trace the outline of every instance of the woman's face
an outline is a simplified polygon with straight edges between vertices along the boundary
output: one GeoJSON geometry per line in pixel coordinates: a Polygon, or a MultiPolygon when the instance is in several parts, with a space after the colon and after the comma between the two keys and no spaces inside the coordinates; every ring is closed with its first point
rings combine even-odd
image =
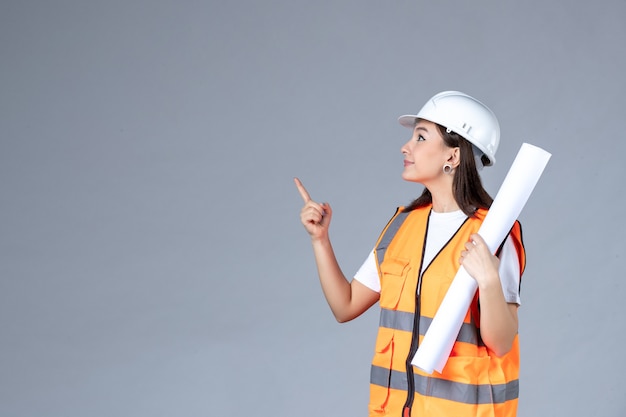
{"type": "Polygon", "coordinates": [[[404,156],[404,169],[402,174],[402,178],[407,181],[418,182],[423,184],[431,182],[444,176],[450,176],[443,172],[443,168],[446,163],[450,163],[454,168],[456,164],[450,161],[451,156],[453,157],[459,148],[451,148],[446,146],[436,124],[425,120],[419,120],[415,126],[412,137],[400,150],[404,156]]]}

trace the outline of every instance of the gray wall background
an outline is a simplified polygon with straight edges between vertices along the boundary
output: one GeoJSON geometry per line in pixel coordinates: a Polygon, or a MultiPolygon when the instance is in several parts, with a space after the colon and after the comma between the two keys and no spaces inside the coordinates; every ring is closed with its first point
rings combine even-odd
{"type": "Polygon", "coordinates": [[[330,233],[346,275],[354,274],[397,205],[408,203],[421,189],[401,180],[402,160],[399,149],[410,134],[395,121],[398,115],[415,111],[439,90],[458,89],[484,100],[499,116],[503,133],[496,166],[482,171],[486,189],[495,194],[523,141],[553,152],[553,157],[521,217],[528,253],[520,313],[522,353],[520,416],[623,416],[626,410],[623,382],[625,318],[623,186],[625,143],[623,137],[626,103],[626,1],[578,1],[269,1],[3,1],[0,9],[0,416],[208,416],[245,414],[259,416],[364,416],[367,409],[369,367],[377,324],[377,308],[348,324],[335,323],[319,288],[308,239],[299,222],[300,199],[291,179],[299,175],[315,199],[330,202],[335,210],[330,233]]]}

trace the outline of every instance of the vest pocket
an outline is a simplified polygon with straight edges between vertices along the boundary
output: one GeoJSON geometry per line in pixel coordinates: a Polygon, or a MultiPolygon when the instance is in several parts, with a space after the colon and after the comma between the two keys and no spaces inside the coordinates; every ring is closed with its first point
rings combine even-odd
{"type": "Polygon", "coordinates": [[[390,393],[391,385],[392,366],[394,357],[394,332],[392,329],[380,327],[376,341],[375,352],[372,364],[370,380],[370,402],[369,406],[370,412],[383,412],[388,403],[390,393]]]}
{"type": "Polygon", "coordinates": [[[380,267],[382,275],[381,281],[380,306],[389,309],[396,309],[398,305],[410,270],[409,259],[386,257],[380,267]]]}
{"type": "Polygon", "coordinates": [[[448,359],[441,375],[446,379],[461,382],[472,385],[477,385],[490,384],[489,372],[490,362],[490,357],[486,356],[482,357],[464,356],[450,356],[448,359]]]}
{"type": "Polygon", "coordinates": [[[429,415],[445,415],[454,409],[454,415],[493,417],[495,413],[493,392],[489,376],[490,357],[480,357],[457,356],[449,358],[441,374],[426,377],[427,381],[423,394],[424,398],[425,412],[429,415]]]}

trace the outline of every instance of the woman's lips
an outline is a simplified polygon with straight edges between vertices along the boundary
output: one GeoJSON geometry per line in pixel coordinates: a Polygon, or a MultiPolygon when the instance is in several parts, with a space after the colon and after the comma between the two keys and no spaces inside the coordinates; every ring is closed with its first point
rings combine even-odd
{"type": "Polygon", "coordinates": [[[404,167],[408,166],[413,164],[413,162],[405,160],[404,161],[404,167]]]}

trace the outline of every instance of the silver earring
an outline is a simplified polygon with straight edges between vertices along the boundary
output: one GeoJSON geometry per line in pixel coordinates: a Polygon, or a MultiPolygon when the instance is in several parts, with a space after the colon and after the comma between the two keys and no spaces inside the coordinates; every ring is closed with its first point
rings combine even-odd
{"type": "Polygon", "coordinates": [[[449,164],[445,164],[443,167],[443,172],[447,174],[450,174],[453,170],[452,166],[449,164]]]}

